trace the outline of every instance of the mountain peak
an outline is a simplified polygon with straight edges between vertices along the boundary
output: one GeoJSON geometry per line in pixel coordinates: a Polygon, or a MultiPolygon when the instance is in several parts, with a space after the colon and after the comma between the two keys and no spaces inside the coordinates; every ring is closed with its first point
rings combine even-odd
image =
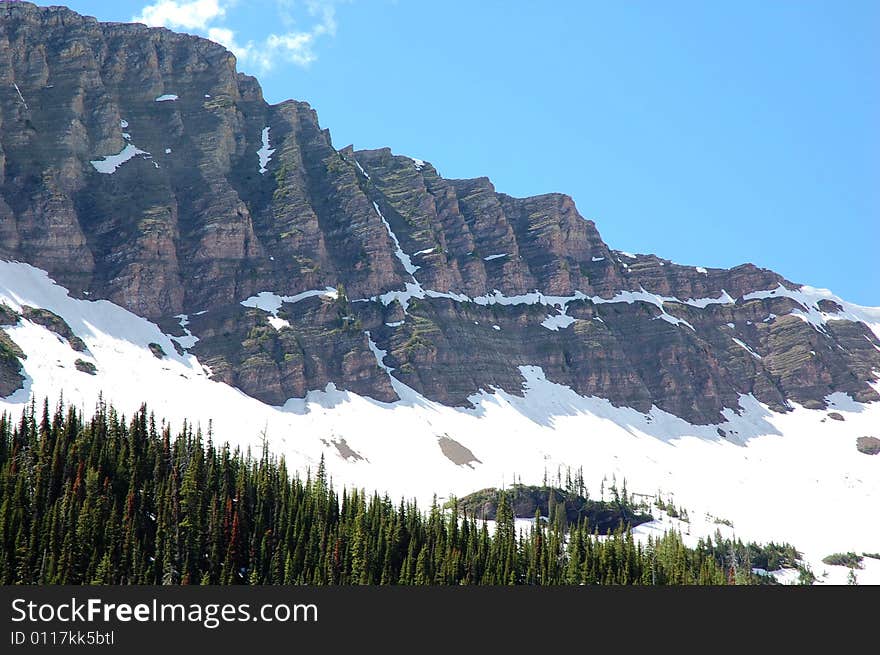
{"type": "Polygon", "coordinates": [[[387,402],[399,399],[398,382],[437,402],[466,407],[481,389],[523,393],[522,367],[539,366],[550,381],[645,413],[655,406],[697,424],[717,423],[748,394],[777,411],[787,411],[792,401],[824,408],[828,394],[843,391],[862,401],[878,399],[871,385],[880,369],[877,334],[844,302],[810,295],[774,272],[747,263],[728,270],[683,266],[657,256],[612,250],[603,240],[594,221],[583,219],[571,198],[558,192],[520,199],[497,191],[489,178],[445,179],[427,162],[382,149],[335,148],[311,105],[300,100],[268,105],[256,79],[237,72],[232,53],[205,39],[141,25],[98,22],[65,9],[6,2],[0,32],[8,56],[0,61],[2,136],[0,143],[0,256],[42,268],[76,298],[111,301],[183,338],[178,316],[187,316],[188,349],[213,371],[214,378],[275,406],[330,384],[387,402]],[[323,291],[340,290],[332,301],[323,291]]]}

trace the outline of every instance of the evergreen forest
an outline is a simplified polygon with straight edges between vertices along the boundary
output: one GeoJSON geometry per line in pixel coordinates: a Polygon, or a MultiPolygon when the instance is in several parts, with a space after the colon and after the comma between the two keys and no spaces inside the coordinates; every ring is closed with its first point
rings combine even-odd
{"type": "MultiPolygon", "coordinates": [[[[458,501],[422,508],[414,502],[333,486],[323,460],[313,472],[293,472],[264,445],[258,456],[213,443],[212,436],[189,424],[175,432],[143,407],[129,419],[101,401],[91,416],[60,402],[53,408],[45,401],[39,409],[33,402],[20,418],[0,415],[0,584],[9,584],[414,585],[712,585],[768,583],[773,579],[752,574],[756,562],[794,566],[797,553],[791,546],[745,544],[720,538],[701,540],[696,548],[688,548],[674,531],[643,544],[635,541],[624,520],[601,531],[584,514],[571,521],[565,509],[567,489],[556,490],[562,500],[549,506],[551,516],[541,518],[540,506],[530,530],[518,530],[509,493],[501,491],[493,508],[494,530],[458,501]]],[[[592,501],[594,510],[626,517],[638,515],[629,497],[615,490],[610,502],[592,501]]]]}

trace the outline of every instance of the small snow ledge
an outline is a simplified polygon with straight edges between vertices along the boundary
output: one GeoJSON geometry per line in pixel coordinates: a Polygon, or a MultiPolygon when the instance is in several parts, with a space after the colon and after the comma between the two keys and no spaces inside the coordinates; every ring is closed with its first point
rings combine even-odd
{"type": "Polygon", "coordinates": [[[163,102],[174,101],[179,100],[178,95],[172,94],[165,94],[159,96],[155,98],[155,102],[163,102]]]}
{"type": "Polygon", "coordinates": [[[338,295],[337,290],[331,286],[324,289],[310,290],[290,296],[281,296],[271,292],[261,292],[245,300],[240,302],[242,306],[256,308],[276,315],[278,311],[281,307],[282,303],[295,303],[310,297],[323,296],[329,297],[335,299],[338,295]]]}
{"type": "Polygon", "coordinates": [[[178,343],[185,350],[191,349],[199,340],[199,338],[192,334],[192,332],[188,329],[189,319],[188,315],[184,314],[174,316],[179,320],[179,325],[185,331],[185,336],[181,337],[169,337],[178,343]]]}
{"type": "Polygon", "coordinates": [[[283,327],[290,327],[290,323],[286,320],[279,318],[278,313],[283,303],[295,303],[310,297],[323,296],[329,297],[334,299],[338,297],[338,291],[332,287],[326,287],[325,289],[311,290],[290,296],[281,296],[271,292],[261,292],[239,303],[243,306],[260,309],[270,314],[267,320],[274,329],[279,330],[283,327]]]}
{"type": "Polygon", "coordinates": [[[99,160],[91,160],[90,163],[99,173],[106,174],[113,174],[120,166],[138,155],[151,156],[148,152],[141,150],[129,142],[118,154],[106,156],[99,160]]]}
{"type": "Polygon", "coordinates": [[[694,299],[690,298],[684,301],[684,303],[697,308],[704,308],[712,304],[735,304],[735,299],[730,296],[723,288],[721,295],[717,298],[706,298],[694,299]]]}
{"type": "Polygon", "coordinates": [[[289,322],[276,316],[271,316],[267,319],[271,326],[277,331],[279,331],[284,327],[291,327],[289,322]]]}
{"type": "Polygon", "coordinates": [[[548,330],[556,331],[567,327],[576,321],[576,319],[565,314],[560,314],[558,315],[548,315],[546,319],[540,324],[548,330]]]}
{"type": "Polygon", "coordinates": [[[663,320],[673,325],[684,325],[689,328],[696,332],[695,328],[688,322],[683,319],[673,316],[664,311],[661,314],[653,319],[651,320],[663,320]]]}

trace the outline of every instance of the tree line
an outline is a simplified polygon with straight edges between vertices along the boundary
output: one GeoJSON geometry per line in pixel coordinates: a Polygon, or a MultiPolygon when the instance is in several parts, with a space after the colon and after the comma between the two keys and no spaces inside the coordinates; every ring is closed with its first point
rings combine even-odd
{"type": "Polygon", "coordinates": [[[457,506],[420,508],[416,503],[353,489],[335,489],[323,463],[303,477],[289,470],[283,458],[272,457],[265,444],[258,456],[214,443],[211,435],[188,423],[175,433],[143,406],[129,419],[101,401],[90,417],[60,401],[52,410],[46,401],[39,411],[33,402],[18,419],[0,415],[0,581],[4,584],[141,584],[434,585],[721,584],[757,582],[749,569],[735,566],[749,559],[749,547],[741,543],[701,541],[697,548],[688,548],[676,532],[639,544],[624,523],[602,535],[584,519],[575,524],[541,519],[540,512],[527,532],[517,529],[511,504],[501,495],[493,528],[457,506]]]}

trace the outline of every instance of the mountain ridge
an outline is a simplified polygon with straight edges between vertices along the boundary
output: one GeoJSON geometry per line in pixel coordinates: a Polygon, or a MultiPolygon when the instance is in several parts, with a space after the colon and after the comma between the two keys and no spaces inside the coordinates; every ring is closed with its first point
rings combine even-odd
{"type": "Polygon", "coordinates": [[[748,393],[776,411],[789,411],[792,402],[822,409],[827,395],[841,391],[862,402],[875,401],[880,341],[869,320],[768,270],[747,263],[729,270],[682,266],[653,255],[634,255],[611,249],[564,193],[518,198],[497,192],[488,177],[447,181],[429,163],[381,150],[336,149],[308,103],[294,100],[268,105],[255,78],[236,72],[234,55],[205,39],[138,25],[99,22],[66,9],[5,2],[0,35],[0,132],[0,256],[44,269],[75,297],[108,300],[154,322],[211,370],[214,377],[264,402],[278,406],[329,384],[385,402],[396,401],[395,378],[434,402],[469,407],[471,395],[492,388],[521,393],[523,366],[539,366],[552,381],[645,413],[655,406],[698,425],[715,424],[748,393]]]}
{"type": "Polygon", "coordinates": [[[745,539],[786,540],[804,548],[817,570],[828,553],[875,551],[880,459],[864,447],[880,425],[880,308],[865,308],[747,263],[729,270],[681,266],[659,256],[615,251],[563,193],[517,198],[496,191],[490,179],[445,180],[430,163],[387,150],[336,149],[309,104],[295,100],[268,106],[255,79],[236,72],[234,57],[214,43],[160,29],[98,22],[61,9],[0,1],[0,410],[19,417],[32,402],[48,399],[88,411],[106,401],[131,416],[145,402],[173,425],[200,425],[216,442],[284,458],[291,471],[316,470],[323,458],[338,483],[432,502],[514,482],[534,483],[581,468],[595,498],[605,477],[627,481],[629,489],[686,506],[696,525],[729,527],[745,539]],[[833,515],[845,529],[828,529],[816,519],[833,515]]]}

